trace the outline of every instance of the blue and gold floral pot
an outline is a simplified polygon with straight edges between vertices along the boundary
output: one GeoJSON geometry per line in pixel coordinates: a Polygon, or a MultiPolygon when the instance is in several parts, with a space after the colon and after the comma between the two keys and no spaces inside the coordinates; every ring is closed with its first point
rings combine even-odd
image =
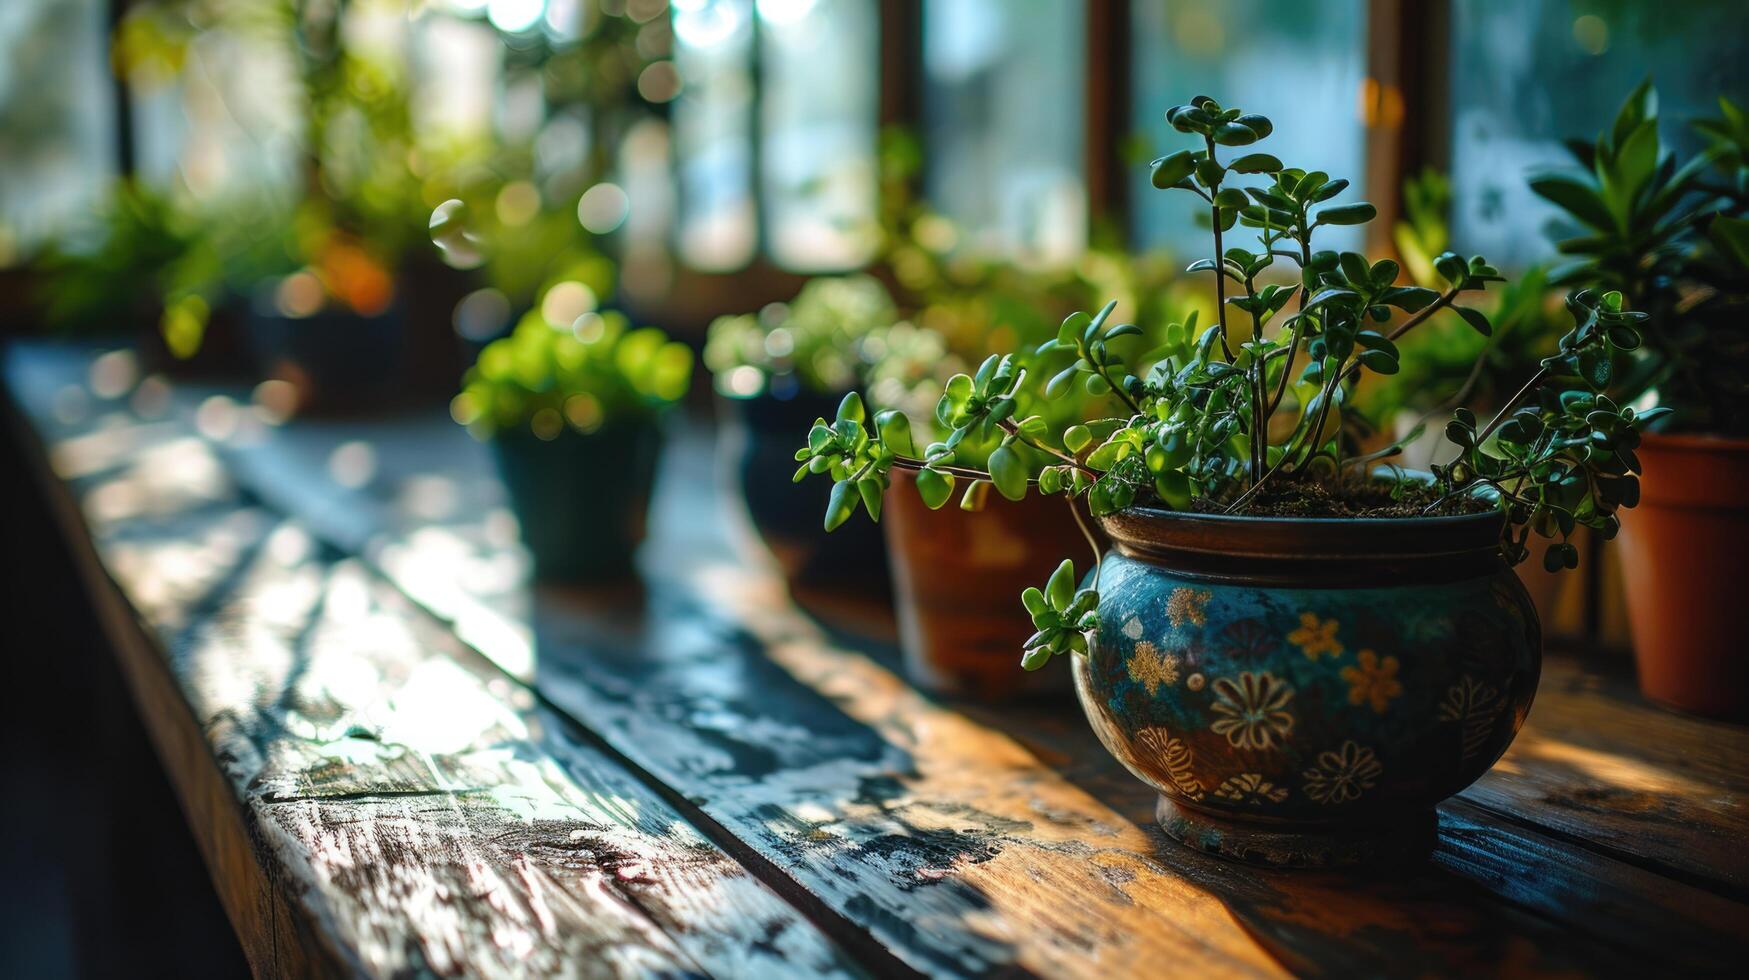
{"type": "Polygon", "coordinates": [[[1101,625],[1086,657],[1075,657],[1075,683],[1089,721],[1109,751],[1160,794],[1158,817],[1167,834],[1193,847],[1249,862],[1316,868],[1425,851],[1433,844],[1436,804],[1474,782],[1499,758],[1524,722],[1542,663],[1540,625],[1528,595],[1499,551],[1500,514],[1404,519],[1325,519],[1230,517],[1133,508],[1102,520],[1114,545],[1099,574],[1101,625]]]}

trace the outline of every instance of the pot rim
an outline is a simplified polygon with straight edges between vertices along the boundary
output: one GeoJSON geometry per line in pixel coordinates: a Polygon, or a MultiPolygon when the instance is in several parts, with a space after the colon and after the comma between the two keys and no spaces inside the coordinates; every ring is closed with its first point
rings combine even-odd
{"type": "Polygon", "coordinates": [[[1499,543],[1506,516],[1498,510],[1426,517],[1348,518],[1206,514],[1137,506],[1098,519],[1120,554],[1171,568],[1175,572],[1229,580],[1277,579],[1310,585],[1347,585],[1464,578],[1507,568],[1499,543]]]}
{"type": "Polygon", "coordinates": [[[1709,452],[1736,453],[1749,454],[1749,437],[1738,437],[1706,432],[1692,432],[1669,433],[1647,432],[1642,434],[1642,445],[1650,444],[1655,448],[1709,452]]]}
{"type": "MultiPolygon", "coordinates": [[[[1408,527],[1423,528],[1431,526],[1469,526],[1501,522],[1504,516],[1498,510],[1492,509],[1473,513],[1402,517],[1327,517],[1296,515],[1262,515],[1211,513],[1194,511],[1179,511],[1145,504],[1132,506],[1116,513],[1123,514],[1132,513],[1151,519],[1243,526],[1282,525],[1315,525],[1323,527],[1335,527],[1398,530],[1408,527]]],[[[1099,518],[1102,522],[1115,515],[1103,515],[1099,518]]]]}

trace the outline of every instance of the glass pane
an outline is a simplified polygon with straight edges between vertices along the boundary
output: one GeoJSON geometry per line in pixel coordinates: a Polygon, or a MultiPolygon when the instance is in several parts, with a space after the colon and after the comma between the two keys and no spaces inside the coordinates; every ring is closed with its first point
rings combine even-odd
{"type": "Polygon", "coordinates": [[[1083,158],[1085,4],[1068,0],[925,0],[923,23],[925,77],[923,115],[927,155],[926,189],[935,206],[961,226],[965,240],[975,249],[1011,253],[1024,260],[1055,262],[1073,257],[1085,245],[1087,224],[1083,158]]]}
{"type": "MultiPolygon", "coordinates": [[[[1137,0],[1132,10],[1132,128],[1139,143],[1131,174],[1135,246],[1143,248],[1164,247],[1181,254],[1199,254],[1209,248],[1209,235],[1191,220],[1202,204],[1188,193],[1159,191],[1151,186],[1145,161],[1177,149],[1195,146],[1190,138],[1167,127],[1164,110],[1200,94],[1271,117],[1276,129],[1262,147],[1290,166],[1346,177],[1354,184],[1341,200],[1364,200],[1364,127],[1359,110],[1366,55],[1366,3],[1361,0],[1234,0],[1220,4],[1175,0],[1137,0]],[[1320,123],[1311,126],[1295,119],[1316,113],[1320,123]]],[[[1351,227],[1319,230],[1318,247],[1355,248],[1362,244],[1359,232],[1351,227]]]]}
{"type": "MultiPolygon", "coordinates": [[[[1483,0],[1458,0],[1453,6],[1452,106],[1453,242],[1466,252],[1482,252],[1498,265],[1522,266],[1554,255],[1548,225],[1558,211],[1527,190],[1526,179],[1532,172],[1573,165],[1559,141],[1566,138],[1592,139],[1610,122],[1624,97],[1649,74],[1658,86],[1665,138],[1678,138],[1687,119],[1717,113],[1717,96],[1749,97],[1749,5],[1740,0],[1703,0],[1639,5],[1597,0],[1543,0],[1505,4],[1483,0]]],[[[1694,142],[1677,139],[1678,146],[1693,150],[1694,142]]]]}
{"type": "Polygon", "coordinates": [[[107,176],[113,172],[113,96],[107,68],[105,4],[99,0],[8,0],[0,5],[0,265],[10,265],[45,238],[86,217],[103,192],[107,176]]]}
{"type": "Polygon", "coordinates": [[[768,250],[780,266],[808,271],[853,268],[868,260],[877,241],[876,125],[879,107],[879,19],[875,0],[758,0],[761,46],[761,190],[768,227],[768,250]]]}
{"type": "Polygon", "coordinates": [[[752,185],[753,147],[752,0],[679,0],[673,5],[674,59],[682,80],[682,93],[673,105],[674,147],[678,164],[680,189],[679,250],[686,263],[701,269],[724,270],[743,267],[752,257],[756,243],[756,216],[752,185]]]}
{"type": "Polygon", "coordinates": [[[304,97],[292,51],[283,35],[248,22],[220,21],[189,36],[173,75],[160,71],[150,59],[130,77],[130,94],[135,115],[136,165],[141,178],[156,187],[187,192],[195,201],[208,203],[232,197],[265,194],[289,197],[298,187],[304,97]]]}

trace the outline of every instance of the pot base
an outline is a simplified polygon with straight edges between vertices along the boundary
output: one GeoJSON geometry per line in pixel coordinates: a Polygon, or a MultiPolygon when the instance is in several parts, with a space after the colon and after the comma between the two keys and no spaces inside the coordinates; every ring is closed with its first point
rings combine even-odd
{"type": "Polygon", "coordinates": [[[1368,827],[1352,830],[1280,830],[1261,825],[1230,821],[1178,805],[1161,795],[1156,806],[1157,821],[1170,837],[1196,850],[1257,865],[1298,868],[1327,868],[1405,859],[1418,860],[1430,853],[1436,838],[1437,819],[1433,811],[1407,817],[1389,828],[1368,827]]]}

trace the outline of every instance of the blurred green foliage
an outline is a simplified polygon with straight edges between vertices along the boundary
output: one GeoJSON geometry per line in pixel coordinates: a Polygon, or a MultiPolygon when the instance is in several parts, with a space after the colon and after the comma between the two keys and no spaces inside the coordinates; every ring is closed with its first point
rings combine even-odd
{"type": "Polygon", "coordinates": [[[587,435],[605,426],[650,418],[676,403],[687,392],[692,366],[692,351],[654,328],[633,329],[619,313],[587,314],[570,327],[554,326],[536,311],[526,314],[510,335],[486,346],[451,405],[452,417],[480,438],[526,424],[540,439],[554,439],[568,427],[587,435]]]}
{"type": "Polygon", "coordinates": [[[1611,127],[1591,142],[1575,140],[1567,144],[1580,170],[1542,174],[1531,180],[1534,191],[1561,208],[1582,233],[1559,241],[1557,250],[1576,259],[1554,272],[1555,282],[1622,291],[1631,305],[1650,315],[1645,344],[1611,386],[1620,401],[1631,401],[1654,389],[1661,405],[1672,408],[1671,427],[1749,436],[1749,271],[1749,118],[1731,99],[1720,97],[1720,115],[1694,124],[1708,146],[1688,160],[1679,160],[1660,135],[1657,92],[1648,80],[1627,97],[1611,127]]]}

